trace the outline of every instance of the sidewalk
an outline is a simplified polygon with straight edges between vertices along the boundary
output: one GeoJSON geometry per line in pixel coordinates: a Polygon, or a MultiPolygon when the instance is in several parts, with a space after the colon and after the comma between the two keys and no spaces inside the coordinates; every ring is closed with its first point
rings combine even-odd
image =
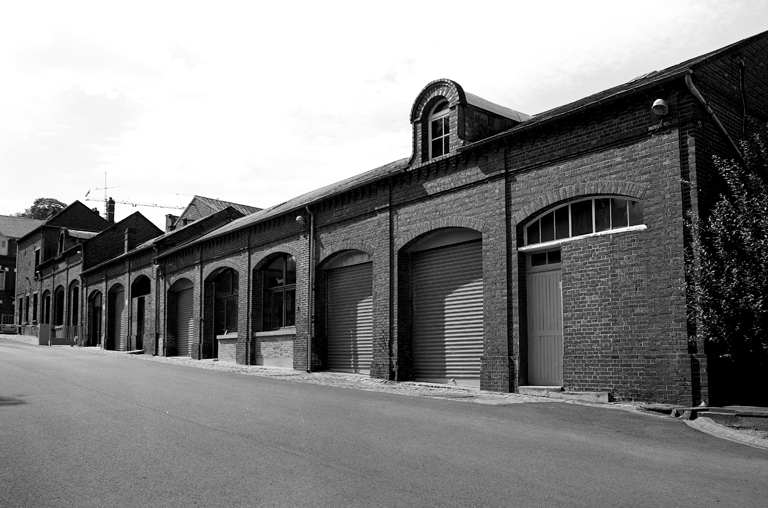
{"type": "MultiPolygon", "coordinates": [[[[594,403],[556,399],[532,395],[509,393],[488,392],[468,387],[436,384],[411,381],[398,382],[371,378],[366,375],[325,371],[307,372],[264,366],[249,366],[210,360],[194,360],[188,357],[165,357],[106,350],[96,347],[76,348],[85,353],[113,356],[121,356],[127,359],[142,361],[147,361],[278,379],[303,383],[414,396],[463,401],[489,405],[509,405],[523,403],[568,403],[615,409],[628,410],[645,414],[651,414],[642,410],[642,404],[621,402],[607,403],[594,403]]],[[[699,431],[721,438],[759,448],[768,449],[768,439],[752,433],[741,431],[716,423],[708,418],[698,418],[694,420],[684,420],[685,424],[699,431]]],[[[38,345],[38,338],[29,336],[0,334],[0,338],[8,339],[33,345],[38,345]]],[[[58,348],[69,348],[69,346],[50,346],[58,348]]]]}

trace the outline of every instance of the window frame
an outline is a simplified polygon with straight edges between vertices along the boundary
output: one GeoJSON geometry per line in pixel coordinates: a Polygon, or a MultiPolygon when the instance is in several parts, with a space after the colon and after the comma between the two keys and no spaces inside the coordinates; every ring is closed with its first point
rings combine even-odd
{"type": "Polygon", "coordinates": [[[447,100],[444,99],[437,102],[431,111],[427,121],[428,134],[427,138],[429,159],[439,157],[450,153],[450,106],[447,100]],[[440,136],[435,136],[433,132],[433,122],[439,122],[442,124],[443,132],[440,136]],[[442,149],[442,153],[435,155],[433,148],[434,142],[440,140],[442,149]],[[440,108],[444,105],[444,108],[440,108]]]}
{"type": "Polygon", "coordinates": [[[524,251],[541,250],[570,241],[578,239],[630,231],[635,231],[647,229],[641,200],[619,195],[601,195],[575,199],[541,213],[523,226],[523,246],[517,250],[524,251]],[[587,201],[591,202],[591,232],[573,235],[574,219],[571,207],[587,201]],[[627,216],[627,225],[614,227],[613,220],[613,200],[621,200],[626,202],[625,208],[627,216]],[[608,200],[609,220],[607,228],[598,230],[597,222],[596,203],[600,200],[608,200]],[[557,238],[558,232],[557,212],[566,209],[567,211],[568,236],[557,238]],[[553,220],[552,239],[542,240],[542,231],[541,220],[551,214],[553,220]],[[630,213],[630,203],[639,204],[641,215],[639,224],[632,224],[630,213]],[[539,223],[538,240],[533,243],[529,243],[529,228],[535,224],[539,223]]]}
{"type": "Polygon", "coordinates": [[[214,309],[214,335],[220,336],[238,332],[239,310],[239,275],[233,268],[226,268],[219,273],[213,281],[214,309]],[[230,276],[229,287],[229,292],[225,293],[219,291],[220,282],[226,274],[230,276]],[[221,323],[218,315],[223,305],[223,314],[224,320],[222,333],[219,333],[221,323]],[[231,313],[234,313],[234,322],[230,322],[231,313]]]}
{"type": "Polygon", "coordinates": [[[272,331],[295,327],[296,319],[296,269],[297,261],[294,256],[286,253],[275,257],[261,270],[262,278],[262,331],[272,331]],[[282,261],[282,283],[269,287],[269,272],[277,261],[282,261]],[[289,260],[293,260],[293,282],[289,282],[289,260]],[[277,295],[280,295],[281,308],[279,316],[275,316],[276,312],[277,295]],[[290,299],[285,295],[292,295],[292,301],[290,306],[286,304],[290,299]],[[273,320],[277,321],[277,326],[273,325],[273,320]]]}

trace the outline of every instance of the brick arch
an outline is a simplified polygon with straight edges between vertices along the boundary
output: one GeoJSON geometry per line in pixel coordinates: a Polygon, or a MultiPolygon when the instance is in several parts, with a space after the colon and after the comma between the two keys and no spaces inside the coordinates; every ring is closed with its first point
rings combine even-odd
{"type": "Polygon", "coordinates": [[[435,219],[421,223],[415,228],[396,242],[395,247],[396,252],[417,238],[423,235],[440,229],[457,227],[470,229],[478,231],[482,233],[486,231],[486,224],[480,220],[471,218],[454,216],[448,216],[435,219]]]}
{"type": "Polygon", "coordinates": [[[203,274],[203,278],[204,282],[209,282],[211,279],[216,277],[219,273],[225,269],[231,268],[240,278],[242,270],[238,267],[236,263],[228,260],[224,260],[222,261],[214,262],[204,268],[203,274]]]}
{"type": "Polygon", "coordinates": [[[333,247],[323,248],[318,252],[319,265],[323,263],[331,257],[340,252],[350,250],[355,250],[364,252],[373,258],[375,249],[374,250],[373,246],[367,243],[354,240],[344,240],[340,242],[336,243],[335,242],[333,247]]]}
{"type": "Polygon", "coordinates": [[[583,197],[602,195],[620,195],[642,200],[648,189],[648,184],[641,184],[623,181],[598,181],[573,184],[552,190],[540,196],[514,214],[511,219],[512,224],[519,224],[529,217],[550,206],[583,197]]]}
{"type": "Polygon", "coordinates": [[[285,253],[291,255],[298,260],[300,256],[298,250],[290,246],[278,246],[262,252],[259,252],[259,260],[254,262],[252,257],[252,270],[261,270],[269,259],[276,254],[285,253]]]}
{"type": "Polygon", "coordinates": [[[433,102],[438,97],[447,99],[451,108],[459,104],[466,104],[466,96],[462,87],[454,81],[449,79],[439,79],[428,83],[417,96],[412,107],[410,118],[411,123],[417,122],[422,119],[425,110],[429,110],[424,107],[433,102]]]}

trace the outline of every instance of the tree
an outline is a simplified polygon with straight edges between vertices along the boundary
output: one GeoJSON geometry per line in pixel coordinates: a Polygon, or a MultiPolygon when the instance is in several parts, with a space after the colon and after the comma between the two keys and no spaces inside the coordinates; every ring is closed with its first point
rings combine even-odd
{"type": "MultiPolygon", "coordinates": [[[[724,191],[709,217],[701,222],[693,221],[693,254],[689,268],[692,292],[691,309],[698,337],[704,340],[713,363],[710,370],[720,370],[722,375],[732,378],[745,375],[762,380],[768,367],[768,124],[740,143],[744,161],[716,159],[715,164],[725,183],[724,191]]],[[[730,380],[730,389],[736,389],[736,380],[730,380]]]]}
{"type": "Polygon", "coordinates": [[[52,198],[36,198],[31,207],[22,212],[15,214],[15,216],[35,219],[44,220],[64,209],[67,205],[59,200],[52,198]]]}

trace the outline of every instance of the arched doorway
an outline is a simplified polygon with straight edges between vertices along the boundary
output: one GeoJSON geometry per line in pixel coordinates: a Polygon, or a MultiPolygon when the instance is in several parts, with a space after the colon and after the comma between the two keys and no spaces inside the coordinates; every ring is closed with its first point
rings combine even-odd
{"type": "Polygon", "coordinates": [[[484,350],[483,267],[481,232],[464,228],[446,228],[421,237],[406,247],[399,257],[401,274],[406,276],[405,283],[399,288],[410,296],[410,306],[401,306],[400,319],[410,323],[411,374],[414,379],[433,382],[450,383],[480,387],[481,360],[484,350]]]}
{"type": "Polygon", "coordinates": [[[150,280],[147,276],[141,275],[134,280],[131,285],[131,299],[133,322],[133,343],[129,345],[136,350],[140,350],[144,348],[144,343],[146,327],[146,313],[147,299],[151,291],[151,284],[150,280]]]}
{"type": "Polygon", "coordinates": [[[167,297],[168,327],[168,341],[166,345],[166,356],[190,356],[194,333],[194,321],[193,317],[194,309],[194,288],[192,282],[187,279],[182,279],[175,282],[169,289],[167,297]]]}
{"type": "Polygon", "coordinates": [[[126,339],[125,334],[126,330],[125,321],[125,308],[126,304],[124,286],[117,284],[109,289],[107,305],[107,345],[106,349],[111,349],[119,351],[126,351],[126,339]]]}
{"type": "Polygon", "coordinates": [[[88,346],[97,346],[101,344],[102,340],[102,317],[103,301],[102,294],[100,291],[96,291],[91,294],[88,307],[89,311],[88,324],[89,329],[88,338],[88,346]]]}
{"type": "Polygon", "coordinates": [[[372,282],[373,266],[370,255],[359,250],[349,250],[338,254],[323,264],[326,278],[326,303],[327,365],[329,370],[369,374],[373,357],[373,286],[372,282]]]}

